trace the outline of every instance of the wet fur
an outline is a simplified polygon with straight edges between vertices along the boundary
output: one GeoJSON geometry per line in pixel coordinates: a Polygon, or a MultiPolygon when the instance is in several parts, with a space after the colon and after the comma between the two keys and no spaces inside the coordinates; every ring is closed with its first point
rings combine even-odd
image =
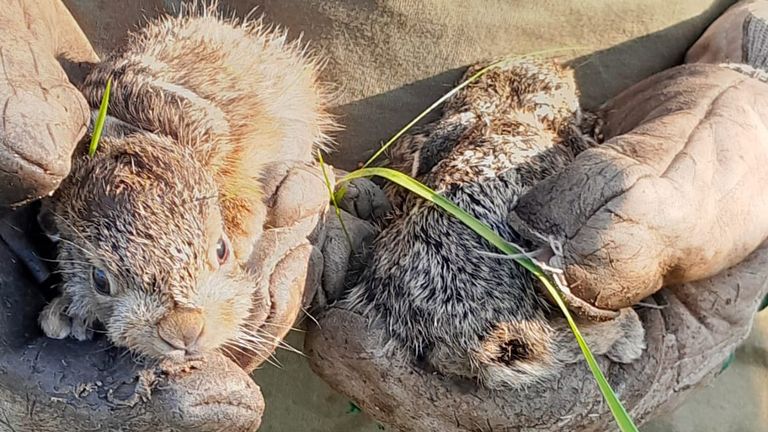
{"type": "MultiPolygon", "coordinates": [[[[560,365],[578,360],[581,354],[564,320],[547,302],[532,275],[509,259],[498,256],[499,252],[459,221],[433,205],[393,187],[388,192],[397,211],[376,241],[368,267],[341,305],[368,316],[372,325],[384,330],[387,350],[430,365],[443,373],[475,378],[488,387],[519,387],[535,383],[554,375],[560,365]]],[[[571,71],[553,64],[521,59],[491,72],[455,95],[446,105],[441,119],[400,140],[390,152],[393,166],[416,177],[482,221],[507,240],[531,250],[536,247],[519,235],[510,219],[518,198],[532,185],[563,168],[577,153],[595,143],[590,137],[596,119],[581,112],[571,71]]],[[[595,354],[606,354],[617,362],[636,360],[644,348],[642,325],[630,308],[613,321],[601,323],[581,322],[581,328],[595,354]]],[[[466,73],[466,77],[479,70],[477,66],[466,73]]]]}
{"type": "Polygon", "coordinates": [[[158,337],[157,322],[177,310],[201,310],[206,327],[200,339],[206,351],[228,344],[240,351],[259,341],[251,328],[257,328],[271,310],[268,292],[255,293],[257,275],[248,274],[243,268],[263,227],[266,207],[260,178],[267,164],[283,161],[310,163],[316,148],[324,145],[333,123],[325,111],[326,95],[316,78],[318,65],[298,43],[288,43],[285,32],[267,29],[260,21],[239,21],[222,18],[213,7],[193,7],[179,16],[160,19],[131,35],[125,47],[107,58],[89,74],[81,89],[93,108],[99,105],[108,77],[113,79],[108,124],[94,159],[78,153],[70,175],[45,206],[60,237],[58,257],[62,294],[41,313],[41,324],[48,336],[86,338],[95,321],[102,322],[111,341],[149,358],[163,358],[170,347],[158,337]],[[90,274],[94,265],[105,270],[115,291],[109,297],[94,290],[90,274]],[[219,238],[226,239],[235,257],[219,267],[214,251],[219,238]]]}

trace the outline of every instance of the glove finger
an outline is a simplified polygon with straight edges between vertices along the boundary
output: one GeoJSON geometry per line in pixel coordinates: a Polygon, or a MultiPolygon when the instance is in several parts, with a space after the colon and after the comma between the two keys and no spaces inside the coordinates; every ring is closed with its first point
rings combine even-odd
{"type": "Polygon", "coordinates": [[[57,48],[58,43],[73,50],[78,46],[77,52],[71,52],[73,58],[78,58],[82,61],[96,61],[96,56],[62,4],[56,0],[51,7],[42,7],[31,2],[11,2],[0,14],[0,36],[3,40],[0,88],[0,152],[0,206],[17,205],[52,192],[69,172],[71,153],[86,130],[90,117],[90,110],[83,96],[68,80],[57,59],[60,52],[57,48]]]}
{"type": "Polygon", "coordinates": [[[709,63],[743,63],[750,64],[756,67],[765,67],[767,58],[765,51],[768,47],[763,41],[768,32],[766,24],[768,20],[768,3],[764,1],[742,1],[736,3],[711,24],[704,33],[688,51],[685,58],[686,63],[702,62],[709,63]]]}
{"type": "Polygon", "coordinates": [[[290,351],[297,351],[282,340],[293,327],[297,319],[305,309],[320,282],[322,265],[322,258],[312,245],[304,244],[295,247],[286,255],[280,259],[268,279],[268,287],[271,301],[269,314],[263,323],[252,323],[249,327],[249,342],[240,344],[239,349],[233,353],[237,362],[246,372],[250,372],[262,363],[268,360],[276,348],[283,348],[290,351]]]}
{"type": "Polygon", "coordinates": [[[322,247],[324,263],[321,295],[317,299],[318,305],[325,305],[339,299],[345,290],[348,280],[354,280],[358,271],[365,261],[366,253],[369,247],[378,231],[373,224],[353,216],[345,212],[341,212],[341,217],[344,222],[343,227],[335,212],[330,212],[326,217],[326,237],[322,247]]]}
{"type": "Polygon", "coordinates": [[[603,146],[585,151],[561,173],[537,185],[522,198],[516,213],[532,230],[553,236],[564,243],[566,275],[576,295],[602,308],[617,309],[630,305],[659,289],[662,284],[673,284],[709,277],[738,262],[755,249],[768,235],[768,196],[760,191],[768,178],[763,166],[768,162],[768,139],[760,125],[768,110],[755,95],[768,96],[768,86],[734,71],[710,65],[689,65],[664,72],[628,90],[605,107],[607,141],[603,146]],[[745,98],[756,102],[745,106],[745,98]]]}
{"type": "Polygon", "coordinates": [[[259,277],[255,295],[264,309],[253,313],[247,326],[248,335],[231,354],[241,367],[249,371],[268,359],[274,350],[283,343],[282,339],[292,327],[304,306],[310,302],[320,284],[323,262],[321,254],[312,244],[324,242],[323,216],[328,206],[328,191],[319,167],[282,163],[269,166],[265,178],[267,190],[273,191],[267,200],[269,207],[264,230],[247,265],[248,269],[259,277]]]}
{"type": "Polygon", "coordinates": [[[347,192],[338,203],[340,208],[352,215],[363,220],[377,220],[382,218],[391,211],[391,207],[383,190],[370,180],[362,178],[347,183],[347,192]]]}

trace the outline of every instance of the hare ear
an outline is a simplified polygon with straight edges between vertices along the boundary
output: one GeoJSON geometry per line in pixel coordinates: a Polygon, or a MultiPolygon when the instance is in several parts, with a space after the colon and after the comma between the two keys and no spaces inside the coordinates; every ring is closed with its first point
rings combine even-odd
{"type": "Polygon", "coordinates": [[[50,210],[50,204],[47,200],[43,200],[41,204],[40,211],[38,212],[37,219],[39,225],[45,235],[54,243],[58,243],[60,240],[60,233],[57,225],[56,225],[54,213],[50,210]]]}
{"type": "Polygon", "coordinates": [[[498,323],[481,341],[480,349],[473,353],[471,361],[477,371],[478,376],[485,386],[492,388],[502,388],[507,387],[518,388],[541,381],[554,373],[557,367],[551,331],[548,325],[543,320],[532,320],[520,322],[506,322],[498,323]]]}

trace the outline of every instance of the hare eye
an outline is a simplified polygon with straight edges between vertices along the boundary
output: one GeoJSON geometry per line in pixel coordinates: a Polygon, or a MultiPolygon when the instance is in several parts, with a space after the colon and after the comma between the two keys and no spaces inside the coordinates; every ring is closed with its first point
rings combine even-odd
{"type": "Polygon", "coordinates": [[[220,238],[217,243],[216,250],[216,254],[218,261],[220,265],[224,264],[227,260],[229,256],[229,249],[226,241],[222,238],[220,238]]]}
{"type": "Polygon", "coordinates": [[[97,267],[93,267],[91,275],[92,280],[95,290],[99,293],[103,295],[111,295],[110,284],[109,280],[105,271],[97,267]]]}

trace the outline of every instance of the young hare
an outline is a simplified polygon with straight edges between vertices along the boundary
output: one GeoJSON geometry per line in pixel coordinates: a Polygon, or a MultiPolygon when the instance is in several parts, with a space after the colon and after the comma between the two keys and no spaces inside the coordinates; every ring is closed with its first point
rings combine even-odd
{"type": "MultiPolygon", "coordinates": [[[[554,374],[561,364],[577,361],[582,355],[563,317],[549,303],[534,276],[500,252],[457,219],[437,207],[405,192],[389,191],[397,213],[376,240],[368,267],[342,304],[370,318],[372,325],[383,328],[389,349],[426,362],[443,373],[476,378],[487,387],[518,387],[534,383],[554,374]]],[[[485,223],[506,240],[531,248],[516,230],[511,215],[520,196],[532,185],[559,170],[593,141],[581,130],[590,127],[581,111],[571,70],[553,64],[530,60],[518,60],[493,70],[457,93],[445,106],[442,118],[396,143],[391,158],[396,167],[414,176],[485,223]]],[[[634,361],[644,350],[644,331],[634,310],[626,309],[610,322],[581,322],[581,329],[595,354],[605,354],[618,363],[634,361]]],[[[480,69],[476,67],[467,72],[467,77],[480,69]]]]}
{"type": "Polygon", "coordinates": [[[98,106],[109,77],[113,82],[107,127],[94,157],[77,154],[71,174],[45,206],[54,235],[60,240],[58,254],[62,294],[46,307],[39,320],[47,336],[86,338],[96,320],[102,324],[111,342],[148,358],[184,360],[223,346],[246,351],[261,339],[255,332],[271,311],[269,292],[256,292],[256,277],[243,268],[264,225],[266,206],[262,192],[262,177],[268,164],[284,161],[311,163],[316,147],[323,144],[332,122],[325,111],[325,94],[317,80],[317,65],[297,43],[287,43],[285,34],[266,30],[260,22],[239,22],[223,19],[211,9],[161,19],[132,34],[125,46],[95,67],[81,88],[93,108],[98,106]]]}

